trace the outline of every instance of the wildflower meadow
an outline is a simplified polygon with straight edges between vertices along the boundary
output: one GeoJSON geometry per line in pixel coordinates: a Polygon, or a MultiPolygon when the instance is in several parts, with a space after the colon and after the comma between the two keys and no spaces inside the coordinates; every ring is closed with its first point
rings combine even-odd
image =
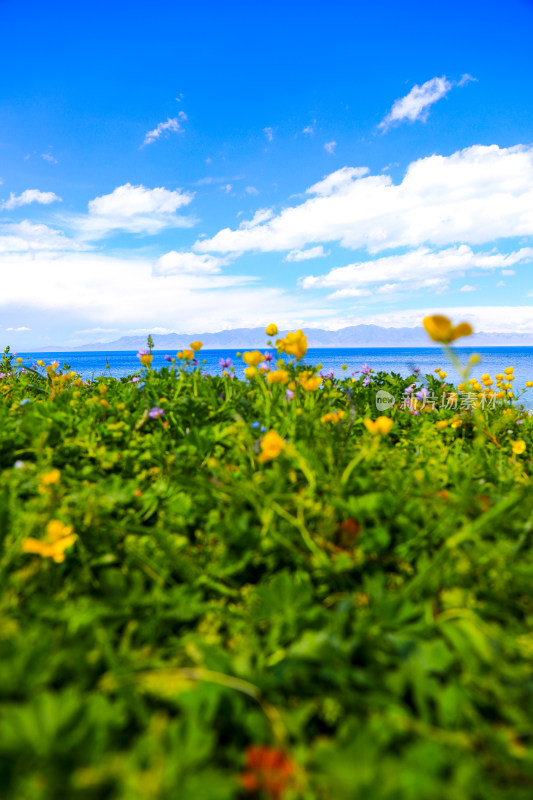
{"type": "Polygon", "coordinates": [[[128,378],[84,380],[65,363],[31,363],[6,351],[0,369],[0,797],[7,800],[440,800],[530,800],[533,795],[533,558],[532,471],[533,421],[513,387],[513,365],[491,377],[475,357],[460,365],[452,346],[473,329],[436,315],[423,321],[429,336],[443,345],[432,374],[405,377],[364,368],[357,377],[324,375],[305,363],[307,336],[300,330],[276,340],[276,324],[266,328],[265,350],[244,351],[245,380],[236,379],[231,359],[223,359],[217,375],[204,373],[201,341],[168,358],[164,369],[152,369],[151,341],[139,354],[139,370],[128,378]],[[447,377],[448,363],[461,369],[462,382],[454,386],[447,377]]]}

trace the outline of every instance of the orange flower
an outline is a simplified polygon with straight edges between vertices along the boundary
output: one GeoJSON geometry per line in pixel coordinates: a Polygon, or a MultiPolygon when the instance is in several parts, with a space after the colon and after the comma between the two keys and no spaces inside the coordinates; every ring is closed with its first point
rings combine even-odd
{"type": "Polygon", "coordinates": [[[202,347],[203,343],[199,341],[195,341],[190,343],[190,347],[194,352],[198,352],[202,347]]]}
{"type": "Polygon", "coordinates": [[[269,336],[274,336],[278,333],[278,329],[276,324],[274,323],[270,323],[266,328],[266,334],[269,336]]]}
{"type": "Polygon", "coordinates": [[[258,457],[258,461],[262,463],[273,460],[275,458],[285,449],[286,443],[284,439],[282,439],[276,431],[272,430],[264,435],[260,443],[261,453],[258,457]]]}
{"type": "Polygon", "coordinates": [[[365,426],[370,433],[384,435],[388,433],[392,427],[393,423],[393,420],[389,418],[384,416],[380,416],[374,421],[365,418],[364,422],[365,426]]]}
{"type": "Polygon", "coordinates": [[[276,342],[279,352],[285,352],[296,357],[298,360],[306,354],[308,346],[307,337],[300,329],[295,332],[288,332],[284,339],[279,340],[276,342]]]}
{"type": "Polygon", "coordinates": [[[271,800],[281,800],[285,791],[292,783],[295,773],[295,766],[293,761],[281,750],[264,745],[255,745],[248,748],[246,752],[246,771],[241,774],[240,779],[241,785],[249,792],[255,792],[262,791],[271,800]]]}
{"type": "Polygon", "coordinates": [[[46,535],[44,540],[38,540],[32,537],[25,538],[22,542],[22,552],[28,553],[37,554],[44,558],[51,558],[57,563],[62,563],[65,559],[65,555],[64,551],[73,544],[77,537],[72,532],[72,527],[66,525],[59,520],[51,520],[46,527],[46,535]]]}
{"type": "Polygon", "coordinates": [[[450,319],[442,315],[432,315],[424,318],[423,323],[425,329],[432,340],[443,343],[448,344],[461,337],[473,335],[473,328],[469,323],[463,322],[454,327],[450,319]]]}

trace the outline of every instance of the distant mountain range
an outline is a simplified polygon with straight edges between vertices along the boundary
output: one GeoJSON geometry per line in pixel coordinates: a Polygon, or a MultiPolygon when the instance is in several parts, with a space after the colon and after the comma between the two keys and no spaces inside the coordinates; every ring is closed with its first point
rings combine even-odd
{"type": "MultiPolygon", "coordinates": [[[[406,327],[396,328],[362,324],[331,331],[315,328],[306,328],[310,348],[330,348],[417,347],[425,347],[435,345],[430,341],[423,327],[413,328],[406,327]]],[[[155,350],[174,351],[188,347],[191,341],[198,340],[202,341],[205,349],[217,349],[232,350],[246,348],[264,348],[267,340],[265,329],[261,328],[242,328],[211,333],[189,334],[180,334],[174,333],[152,336],[155,350]]],[[[146,336],[125,336],[110,342],[98,342],[72,347],[49,346],[40,349],[47,352],[84,351],[133,351],[146,346],[146,336]]],[[[519,334],[480,332],[457,343],[477,347],[518,346],[533,346],[533,334],[519,334]]],[[[274,339],[284,336],[286,332],[281,331],[274,339]]]]}

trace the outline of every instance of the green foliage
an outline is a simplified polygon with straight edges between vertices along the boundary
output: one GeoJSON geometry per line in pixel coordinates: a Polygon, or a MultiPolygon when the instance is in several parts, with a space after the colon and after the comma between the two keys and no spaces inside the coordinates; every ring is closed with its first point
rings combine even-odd
{"type": "MultiPolygon", "coordinates": [[[[295,398],[287,399],[287,385],[268,385],[260,375],[245,383],[228,377],[207,377],[192,366],[141,370],[136,382],[105,377],[89,382],[58,366],[35,370],[11,362],[0,384],[0,793],[7,800],[236,800],[247,797],[287,800],[529,800],[533,793],[533,657],[532,418],[505,401],[490,409],[422,411],[416,415],[397,404],[386,413],[394,422],[388,434],[371,434],[364,421],[376,418],[375,391],[382,387],[399,399],[417,376],[371,375],[371,382],[324,379],[320,389],[306,391],[299,380],[303,367],[288,365],[295,398]],[[243,785],[247,747],[261,744],[284,751],[296,767],[284,790],[250,794],[243,785]],[[261,443],[269,430],[281,436],[280,452],[267,460],[261,443]],[[53,529],[61,537],[76,536],[57,561],[53,529]],[[334,410],[345,412],[335,421],[324,417],[334,410]]],[[[451,391],[453,387],[427,375],[425,382],[432,395],[451,391]]]]}

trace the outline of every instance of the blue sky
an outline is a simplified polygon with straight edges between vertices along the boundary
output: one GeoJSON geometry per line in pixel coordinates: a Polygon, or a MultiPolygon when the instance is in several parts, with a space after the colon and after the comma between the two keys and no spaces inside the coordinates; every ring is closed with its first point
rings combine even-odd
{"type": "Polygon", "coordinates": [[[136,332],[174,331],[195,333],[278,322],[279,326],[337,328],[361,322],[415,326],[428,311],[472,321],[478,330],[533,332],[533,107],[531,100],[533,2],[448,2],[445,6],[414,2],[177,3],[173,2],[53,3],[4,1],[0,3],[4,69],[0,105],[0,345],[19,349],[110,340],[136,332]]]}

